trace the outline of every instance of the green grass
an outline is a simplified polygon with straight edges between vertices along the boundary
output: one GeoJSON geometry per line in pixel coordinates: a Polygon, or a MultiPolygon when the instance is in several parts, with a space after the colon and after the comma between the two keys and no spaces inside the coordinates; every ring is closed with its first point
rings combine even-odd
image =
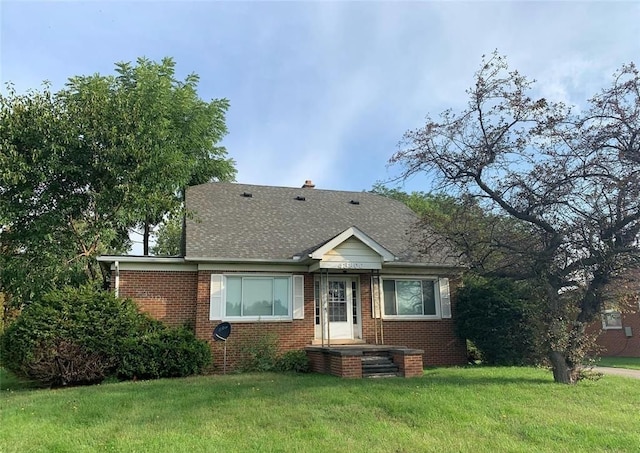
{"type": "Polygon", "coordinates": [[[414,379],[348,380],[316,374],[300,375],[256,374],[200,377],[182,379],[118,383],[55,390],[15,388],[1,391],[0,448],[2,452],[275,452],[282,451],[305,452],[533,452],[636,451],[640,442],[638,423],[640,388],[637,380],[612,375],[570,387],[553,383],[549,372],[541,369],[476,367],[426,370],[423,377],[414,379]]]}
{"type": "Polygon", "coordinates": [[[602,357],[597,361],[596,365],[606,367],[624,368],[631,369],[640,370],[640,358],[628,357],[602,357]]]}

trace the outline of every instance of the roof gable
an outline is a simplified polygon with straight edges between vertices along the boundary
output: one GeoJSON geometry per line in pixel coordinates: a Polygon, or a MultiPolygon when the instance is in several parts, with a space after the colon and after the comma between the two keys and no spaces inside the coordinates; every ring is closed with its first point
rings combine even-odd
{"type": "Polygon", "coordinates": [[[339,250],[341,245],[342,245],[351,238],[355,238],[369,249],[378,255],[379,255],[382,261],[393,261],[397,258],[391,252],[364,233],[356,227],[352,226],[335,237],[311,253],[310,258],[323,260],[324,256],[333,250],[339,250]]]}

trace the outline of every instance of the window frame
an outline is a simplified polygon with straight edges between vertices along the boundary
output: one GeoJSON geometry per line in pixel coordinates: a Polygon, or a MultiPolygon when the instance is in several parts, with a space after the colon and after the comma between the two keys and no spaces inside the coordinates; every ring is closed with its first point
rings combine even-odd
{"type": "Polygon", "coordinates": [[[623,330],[622,319],[622,314],[619,310],[609,309],[605,310],[601,313],[602,325],[602,330],[623,330]],[[611,325],[608,323],[609,315],[617,314],[619,321],[619,325],[611,325]]]}
{"type": "Polygon", "coordinates": [[[232,274],[222,274],[223,282],[221,308],[221,320],[231,322],[274,322],[293,321],[294,301],[293,274],[266,274],[234,273],[232,274]],[[227,291],[229,278],[241,278],[241,289],[244,291],[243,283],[245,278],[251,280],[270,280],[275,283],[275,278],[285,278],[288,280],[287,303],[287,315],[275,315],[227,316],[227,291]]]}
{"type": "MultiPolygon", "coordinates": [[[[442,313],[439,277],[429,276],[399,275],[399,276],[388,275],[380,276],[379,283],[379,292],[381,300],[381,313],[382,319],[389,320],[442,320],[442,313]],[[384,282],[391,280],[395,282],[396,294],[397,294],[397,281],[403,281],[420,282],[421,286],[423,281],[430,281],[433,285],[435,311],[435,315],[424,315],[426,314],[414,315],[407,314],[397,315],[387,314],[384,296],[384,282]]],[[[396,297],[396,312],[397,310],[397,296],[396,297]]]]}

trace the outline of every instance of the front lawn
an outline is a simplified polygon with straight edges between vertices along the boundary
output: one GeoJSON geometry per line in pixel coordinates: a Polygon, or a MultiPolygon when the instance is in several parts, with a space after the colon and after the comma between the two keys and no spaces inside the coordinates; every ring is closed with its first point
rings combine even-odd
{"type": "Polygon", "coordinates": [[[199,377],[182,379],[105,384],[98,386],[51,390],[2,390],[1,408],[0,451],[5,452],[209,452],[284,451],[307,452],[445,452],[636,451],[640,441],[637,416],[640,387],[637,380],[608,375],[597,381],[585,381],[573,387],[553,383],[550,373],[539,368],[472,368],[428,369],[422,378],[345,380],[316,374],[302,375],[256,374],[199,377]]]}
{"type": "Polygon", "coordinates": [[[626,357],[602,357],[597,361],[596,365],[604,367],[625,368],[630,369],[640,370],[640,358],[626,357]]]}

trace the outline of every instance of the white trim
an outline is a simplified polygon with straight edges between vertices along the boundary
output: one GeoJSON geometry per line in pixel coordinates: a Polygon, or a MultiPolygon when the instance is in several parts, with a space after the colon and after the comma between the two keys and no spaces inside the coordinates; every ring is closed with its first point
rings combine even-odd
{"type": "Polygon", "coordinates": [[[322,260],[325,254],[338,246],[351,237],[355,237],[375,252],[381,256],[383,261],[393,261],[397,258],[392,253],[356,227],[352,226],[335,237],[309,255],[313,259],[317,259],[322,260]]]}
{"type": "MultiPolygon", "coordinates": [[[[143,271],[150,272],[159,271],[182,272],[198,272],[198,266],[190,264],[153,263],[122,262],[118,261],[120,270],[123,271],[143,271]]],[[[115,264],[110,265],[111,270],[115,270],[115,264]]]]}
{"type": "Polygon", "coordinates": [[[210,279],[210,313],[209,320],[222,320],[222,307],[224,303],[225,280],[223,275],[219,274],[211,274],[210,279]]]}
{"type": "Polygon", "coordinates": [[[98,262],[112,263],[118,261],[121,263],[155,263],[176,264],[185,263],[185,259],[181,257],[166,257],[146,256],[124,255],[101,255],[96,258],[98,262]]]}
{"type": "Polygon", "coordinates": [[[621,330],[623,329],[622,320],[622,313],[617,310],[613,310],[611,309],[609,310],[605,310],[601,313],[602,329],[605,330],[621,330]],[[620,319],[620,326],[608,325],[606,320],[607,316],[607,315],[614,314],[617,313],[620,319]]]}
{"type": "Polygon", "coordinates": [[[432,262],[419,263],[401,262],[395,261],[397,262],[391,262],[385,263],[384,267],[390,268],[394,268],[391,272],[399,272],[403,271],[400,268],[407,268],[406,272],[415,272],[416,268],[428,270],[434,270],[437,272],[443,272],[448,270],[450,274],[452,270],[457,270],[461,271],[469,269],[469,266],[456,265],[439,263],[435,262],[431,263],[432,262]]]}
{"type": "MultiPolygon", "coordinates": [[[[309,259],[252,259],[230,258],[184,257],[167,257],[124,255],[102,255],[97,257],[97,261],[103,263],[110,263],[113,271],[113,262],[119,261],[121,270],[156,270],[179,271],[211,270],[220,271],[230,270],[251,271],[260,271],[272,269],[275,264],[278,270],[285,272],[313,272],[319,268],[317,263],[309,263],[309,259]]],[[[468,268],[467,266],[453,265],[438,263],[412,263],[389,260],[384,262],[381,271],[382,275],[386,272],[415,274],[417,270],[427,271],[434,275],[450,275],[452,270],[461,271],[468,268]]],[[[346,272],[362,272],[368,269],[348,270],[346,272]]],[[[361,236],[353,235],[361,240],[361,236]]]]}
{"type": "Polygon", "coordinates": [[[203,263],[195,265],[197,270],[202,271],[215,271],[226,272],[230,271],[251,272],[282,272],[291,274],[292,273],[307,273],[309,268],[305,265],[294,265],[256,264],[242,264],[238,263],[234,264],[228,263],[203,263]]]}
{"type": "Polygon", "coordinates": [[[450,293],[449,278],[438,278],[438,290],[440,298],[441,316],[444,319],[449,319],[452,317],[451,306],[450,293]]]}
{"type": "Polygon", "coordinates": [[[270,259],[248,258],[228,258],[206,257],[201,257],[185,256],[183,261],[189,262],[208,263],[212,263],[249,264],[289,264],[293,265],[300,264],[300,259],[270,259]]]}
{"type": "Polygon", "coordinates": [[[292,279],[293,289],[293,319],[304,319],[304,275],[294,275],[292,279]]]}
{"type": "Polygon", "coordinates": [[[120,276],[120,270],[119,261],[115,261],[113,265],[114,269],[111,270],[113,270],[115,274],[114,281],[114,291],[115,297],[119,297],[120,281],[119,282],[120,276]]]}
{"type": "Polygon", "coordinates": [[[328,274],[316,274],[314,277],[314,302],[313,321],[315,332],[313,337],[317,340],[321,340],[324,334],[326,338],[331,337],[331,341],[357,340],[361,340],[363,336],[363,328],[361,284],[360,275],[337,273],[332,273],[328,274]],[[320,300],[316,300],[316,283],[320,283],[325,276],[328,281],[345,281],[345,296],[348,298],[347,303],[347,323],[349,323],[350,334],[349,338],[334,338],[330,325],[328,326],[329,321],[320,316],[320,324],[316,324],[316,307],[320,303],[320,310],[323,310],[322,305],[323,291],[322,284],[319,285],[319,294],[320,300]],[[353,311],[354,303],[356,307],[357,325],[353,319],[353,311]],[[354,301],[352,283],[355,283],[357,293],[354,301]]]}

